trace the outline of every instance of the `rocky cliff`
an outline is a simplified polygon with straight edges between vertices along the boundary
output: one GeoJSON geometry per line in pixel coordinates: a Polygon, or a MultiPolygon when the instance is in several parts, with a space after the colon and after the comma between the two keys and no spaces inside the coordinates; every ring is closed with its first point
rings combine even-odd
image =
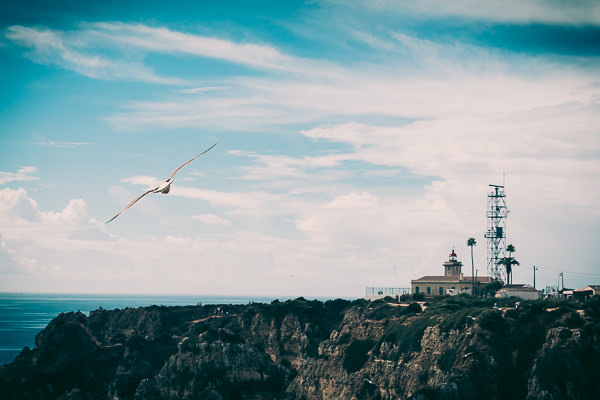
{"type": "Polygon", "coordinates": [[[568,303],[525,302],[518,309],[510,299],[495,309],[490,301],[457,297],[437,300],[430,304],[404,303],[391,299],[372,302],[339,300],[323,302],[300,299],[268,304],[143,308],[92,312],[89,316],[79,313],[60,314],[38,335],[34,349],[25,349],[13,363],[0,368],[0,399],[363,399],[600,399],[600,299],[576,306],[568,303]]]}

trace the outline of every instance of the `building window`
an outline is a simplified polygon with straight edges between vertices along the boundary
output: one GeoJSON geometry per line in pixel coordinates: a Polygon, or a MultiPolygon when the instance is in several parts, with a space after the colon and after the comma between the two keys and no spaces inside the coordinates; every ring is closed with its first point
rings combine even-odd
{"type": "Polygon", "coordinates": [[[427,294],[431,294],[431,287],[427,287],[427,294]]]}
{"type": "Polygon", "coordinates": [[[439,287],[439,294],[440,296],[444,294],[443,287],[439,287]]]}
{"type": "Polygon", "coordinates": [[[419,293],[419,288],[417,285],[415,288],[415,293],[419,293]]]}

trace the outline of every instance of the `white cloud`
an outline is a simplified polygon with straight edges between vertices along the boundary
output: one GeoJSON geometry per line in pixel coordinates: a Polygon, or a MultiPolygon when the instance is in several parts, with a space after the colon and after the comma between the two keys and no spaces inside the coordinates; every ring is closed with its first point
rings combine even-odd
{"type": "Polygon", "coordinates": [[[174,31],[164,28],[156,28],[143,25],[138,25],[118,23],[103,23],[89,24],[90,34],[94,34],[109,40],[145,49],[153,52],[166,53],[183,53],[210,58],[225,60],[261,69],[279,70],[292,68],[294,59],[282,54],[272,46],[247,43],[235,43],[231,41],[212,37],[207,37],[174,31]]]}
{"type": "Polygon", "coordinates": [[[523,65],[529,62],[537,69],[537,77],[509,72],[506,64],[475,73],[458,66],[452,68],[445,64],[448,70],[441,74],[433,70],[443,57],[433,57],[433,61],[425,63],[419,73],[382,69],[372,66],[363,70],[348,70],[327,82],[320,82],[318,77],[279,79],[240,78],[227,94],[217,97],[205,96],[194,98],[172,99],[168,102],[131,102],[127,110],[106,118],[118,129],[137,130],[153,127],[208,127],[221,130],[256,130],[288,124],[308,125],[317,121],[332,119],[399,118],[409,120],[483,116],[492,117],[506,113],[526,112],[569,102],[593,103],[600,98],[600,88],[594,84],[596,77],[583,71],[552,65],[541,67],[538,60],[517,59],[510,61],[523,65]]]}
{"type": "MultiPolygon", "coordinates": [[[[345,227],[339,234],[364,230],[372,232],[381,227],[380,222],[402,215],[402,219],[395,220],[387,234],[394,235],[405,244],[422,242],[427,246],[442,245],[444,237],[462,245],[461,236],[476,235],[481,244],[486,245],[482,234],[485,227],[485,196],[488,183],[501,184],[503,171],[507,174],[508,205],[513,211],[508,219],[510,239],[520,249],[519,256],[526,267],[530,263],[571,265],[568,252],[552,252],[554,260],[540,249],[540,236],[548,248],[559,249],[564,238],[558,231],[563,227],[572,227],[579,238],[594,236],[600,221],[600,208],[594,201],[600,193],[595,182],[600,166],[600,136],[597,130],[600,123],[597,103],[566,103],[544,108],[499,114],[492,118],[442,118],[430,121],[420,121],[400,126],[381,127],[355,123],[317,128],[301,132],[311,138],[351,144],[356,158],[375,165],[393,165],[405,167],[419,175],[438,177],[412,204],[405,198],[396,198],[395,208],[384,202],[374,203],[383,214],[370,216],[367,220],[379,222],[372,227],[345,227]],[[547,235],[547,229],[554,229],[554,235],[547,235]],[[545,232],[524,234],[538,229],[545,232]]],[[[350,217],[354,223],[356,212],[337,219],[326,213],[301,221],[301,227],[314,232],[327,233],[326,239],[331,240],[332,226],[344,226],[350,217]]],[[[425,255],[419,262],[432,266],[435,260],[425,255]]],[[[357,201],[362,197],[355,195],[348,198],[357,201]]],[[[592,246],[589,240],[584,239],[587,245],[592,246]]]]}
{"type": "MultiPolygon", "coordinates": [[[[10,238],[10,237],[27,238],[30,234],[29,230],[36,227],[40,242],[51,243],[61,238],[61,234],[67,235],[74,230],[78,229],[81,223],[86,223],[87,205],[83,199],[71,199],[63,210],[58,212],[41,211],[37,202],[29,196],[24,188],[14,189],[5,188],[0,190],[0,211],[3,228],[2,233],[3,237],[10,238]]],[[[34,236],[29,239],[35,240],[34,236]]]]}
{"type": "Polygon", "coordinates": [[[37,173],[37,167],[31,166],[27,166],[19,169],[16,173],[0,171],[0,184],[4,184],[8,183],[12,181],[24,181],[37,180],[38,178],[31,175],[37,173]]]}
{"type": "MultiPolygon", "coordinates": [[[[57,65],[93,79],[139,81],[162,84],[190,84],[187,80],[177,78],[160,76],[143,63],[141,56],[139,61],[132,61],[132,48],[144,53],[172,54],[177,53],[221,60],[261,70],[334,78],[338,68],[325,61],[315,61],[286,55],[270,45],[247,43],[236,43],[230,40],[191,34],[138,24],[99,22],[100,23],[82,24],[80,30],[68,31],[52,30],[48,28],[36,28],[17,25],[11,26],[6,30],[5,36],[14,43],[32,49],[27,55],[36,63],[57,65]]],[[[187,89],[179,92],[185,94],[190,94],[223,89],[215,85],[214,87],[187,89]]]]}
{"type": "MultiPolygon", "coordinates": [[[[370,1],[359,3],[359,7],[363,7],[369,10],[375,9],[387,12],[397,12],[398,14],[415,13],[419,15],[446,17],[463,17],[506,22],[564,24],[582,25],[587,24],[596,25],[600,24],[600,6],[597,2],[585,0],[569,1],[543,0],[532,0],[525,2],[517,0],[488,0],[484,2],[473,0],[459,0],[450,2],[442,0],[425,0],[414,2],[403,2],[384,0],[375,2],[370,1]]],[[[330,0],[331,3],[347,5],[349,3],[330,0]]]]}
{"type": "Polygon", "coordinates": [[[231,222],[225,219],[214,214],[204,214],[200,215],[197,215],[192,218],[200,220],[203,223],[209,225],[215,225],[230,226],[231,222]]]}
{"type": "Polygon", "coordinates": [[[228,88],[229,87],[221,86],[209,86],[207,87],[199,87],[187,89],[183,89],[176,92],[178,93],[187,94],[202,94],[213,91],[227,90],[228,88]]]}
{"type": "Polygon", "coordinates": [[[347,143],[360,150],[348,158],[359,159],[373,164],[403,166],[420,175],[447,177],[451,174],[485,174],[511,167],[516,164],[528,168],[533,172],[561,175],[567,172],[589,174],[596,166],[600,140],[595,127],[599,122],[598,106],[594,103],[567,103],[531,110],[501,113],[487,117],[483,116],[444,118],[385,127],[354,123],[320,127],[302,131],[302,134],[313,139],[324,139],[335,142],[347,143]]]}
{"type": "Polygon", "coordinates": [[[68,148],[86,146],[92,145],[94,143],[86,142],[60,142],[52,140],[42,140],[44,141],[39,141],[35,143],[37,145],[51,147],[64,148],[68,148]]]}
{"type": "Polygon", "coordinates": [[[358,159],[357,155],[345,153],[336,153],[314,156],[294,157],[290,156],[257,154],[252,153],[231,151],[231,154],[254,159],[255,163],[242,167],[242,172],[241,179],[256,181],[260,181],[271,186],[284,187],[291,189],[297,192],[304,190],[310,190],[307,184],[309,181],[315,184],[339,180],[344,175],[343,171],[336,170],[343,162],[358,159]],[[325,168],[329,171],[325,174],[315,174],[316,170],[325,168]]]}
{"type": "Polygon", "coordinates": [[[173,186],[170,193],[176,196],[180,196],[193,199],[197,199],[205,201],[215,207],[222,207],[234,209],[238,211],[242,211],[246,213],[259,212],[264,212],[268,210],[268,204],[279,203],[281,196],[265,192],[252,191],[238,192],[222,192],[211,190],[180,186],[173,186]]]}
{"type": "MultiPolygon", "coordinates": [[[[46,28],[34,28],[16,25],[7,28],[5,36],[12,41],[20,45],[31,49],[28,55],[35,63],[57,65],[93,79],[141,81],[162,84],[181,84],[187,82],[184,80],[157,76],[150,68],[140,63],[125,61],[113,61],[106,55],[95,54],[93,48],[86,48],[86,43],[77,33],[57,31],[46,28]]],[[[87,43],[88,47],[93,47],[91,43],[87,43]]]]}
{"type": "Polygon", "coordinates": [[[141,175],[137,175],[129,178],[124,178],[120,180],[121,182],[144,186],[148,188],[155,188],[163,181],[155,177],[141,175]]]}
{"type": "MultiPolygon", "coordinates": [[[[398,47],[398,53],[385,67],[363,63],[344,68],[329,62],[289,56],[271,46],[243,43],[140,25],[117,23],[83,24],[79,31],[63,32],[17,26],[10,27],[6,34],[10,39],[32,49],[31,57],[41,63],[54,63],[95,79],[125,79],[164,83],[182,83],[175,79],[158,77],[140,61],[132,65],[130,61],[111,61],[125,58],[119,46],[133,46],[143,52],[180,53],[222,60],[278,73],[267,78],[242,77],[228,80],[226,92],[218,85],[179,90],[179,94],[205,94],[190,100],[189,96],[161,101],[130,102],[127,109],[108,117],[109,122],[122,130],[136,130],[151,127],[175,128],[188,127],[247,130],[259,129],[267,125],[305,123],[335,116],[381,116],[414,119],[427,119],[450,116],[491,114],[524,110],[571,101],[594,101],[599,98],[599,89],[589,83],[595,78],[579,71],[526,56],[513,55],[506,59],[488,49],[458,43],[442,44],[409,36],[402,32],[390,32],[398,47]],[[110,52],[102,51],[105,47],[116,47],[110,52]]],[[[375,43],[377,38],[367,34],[368,43],[375,43]]],[[[388,38],[386,46],[395,46],[394,42],[388,38]]]]}
{"type": "MultiPolygon", "coordinates": [[[[63,32],[13,26],[11,39],[32,49],[31,57],[40,62],[56,64],[98,79],[135,79],[165,83],[178,81],[158,77],[139,61],[122,76],[116,70],[124,66],[113,53],[98,51],[117,44],[145,52],[188,54],[231,62],[276,74],[261,78],[243,77],[227,81],[228,90],[216,90],[217,85],[182,90],[167,101],[130,102],[126,108],[109,119],[118,129],[197,127],[209,129],[270,132],[272,126],[285,126],[285,135],[297,135],[312,140],[315,147],[328,142],[316,155],[296,155],[296,150],[282,149],[279,154],[244,151],[229,152],[244,158],[238,175],[220,190],[173,185],[168,203],[147,200],[128,216],[130,224],[106,226],[87,216],[87,203],[81,199],[72,199],[58,212],[45,211],[24,189],[0,191],[1,250],[29,274],[70,281],[61,285],[91,284],[99,291],[131,291],[131,281],[140,292],[265,293],[360,295],[364,286],[387,284],[408,286],[410,279],[437,272],[453,245],[464,262],[467,256],[466,237],[475,236],[479,244],[476,255],[481,276],[485,257],[485,198],[489,183],[498,183],[506,171],[511,241],[516,245],[523,268],[534,263],[568,264],[573,250],[572,235],[593,249],[600,220],[596,179],[600,166],[600,117],[597,73],[517,55],[504,60],[487,50],[455,44],[446,46],[394,32],[386,42],[370,34],[361,39],[380,48],[397,49],[399,56],[410,54],[410,60],[381,66],[358,63],[345,67],[288,56],[274,46],[241,43],[138,25],[107,23],[85,25],[77,32],[63,32]],[[368,179],[348,181],[352,161],[366,165],[368,179]],[[406,174],[421,180],[416,188],[408,188],[406,174]],[[380,169],[409,172],[403,175],[384,176],[380,169]],[[569,228],[569,233],[548,234],[549,228],[569,228]],[[186,204],[188,213],[178,213],[179,204],[186,204]],[[388,283],[393,267],[399,275],[388,283]],[[397,180],[379,185],[378,178],[397,180]]],[[[124,206],[141,192],[125,185],[110,187],[110,194],[124,206]]],[[[0,175],[0,182],[33,179],[34,168],[0,175]]],[[[132,176],[120,182],[149,188],[161,180],[150,176],[132,176]]],[[[589,249],[579,260],[595,258],[589,249]]]]}
{"type": "Polygon", "coordinates": [[[371,194],[364,192],[361,193],[353,193],[336,197],[336,198],[326,205],[325,204],[325,208],[332,209],[367,209],[378,208],[380,205],[379,200],[371,194]]]}
{"type": "MultiPolygon", "coordinates": [[[[133,239],[113,234],[107,235],[103,226],[94,221],[87,221],[85,202],[73,200],[60,212],[43,212],[38,205],[23,189],[16,190],[4,189],[0,194],[0,221],[3,227],[1,251],[11,260],[11,282],[20,284],[21,290],[35,290],[74,291],[85,286],[88,291],[108,292],[201,293],[209,294],[228,293],[248,294],[323,295],[339,296],[362,290],[360,274],[353,265],[372,254],[361,255],[342,244],[334,244],[336,250],[340,245],[345,255],[339,257],[330,255],[332,243],[320,243],[313,240],[289,239],[263,233],[259,225],[250,230],[233,229],[219,234],[173,235],[165,234],[158,236],[147,234],[133,239]],[[342,273],[349,273],[350,277],[343,285],[329,286],[342,273]],[[23,202],[36,217],[24,219],[23,214],[23,202]],[[130,282],[137,282],[134,290],[130,282]]],[[[204,214],[196,217],[208,226],[212,224],[236,228],[233,223],[215,214],[204,214]]],[[[258,211],[259,215],[274,205],[266,204],[258,211]]],[[[314,207],[306,204],[305,212],[314,207]]],[[[275,204],[276,208],[283,208],[282,204],[275,204]]]]}

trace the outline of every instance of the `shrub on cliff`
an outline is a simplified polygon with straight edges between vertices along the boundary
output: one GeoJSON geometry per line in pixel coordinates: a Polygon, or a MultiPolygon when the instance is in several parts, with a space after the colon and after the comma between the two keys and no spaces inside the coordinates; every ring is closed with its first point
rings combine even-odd
{"type": "Polygon", "coordinates": [[[371,340],[354,340],[346,349],[345,354],[343,362],[343,367],[348,373],[352,373],[357,371],[361,369],[364,365],[368,359],[368,353],[374,346],[375,342],[371,340]]]}
{"type": "Polygon", "coordinates": [[[490,310],[481,315],[479,321],[479,325],[483,328],[490,331],[499,332],[504,325],[504,320],[501,313],[495,310],[490,310]]]}
{"type": "Polygon", "coordinates": [[[490,295],[488,296],[494,297],[494,296],[498,290],[502,288],[503,284],[501,281],[495,280],[486,285],[483,289],[483,295],[485,296],[490,295]]]}
{"type": "Polygon", "coordinates": [[[410,304],[403,310],[402,314],[404,314],[404,315],[413,313],[415,314],[420,313],[422,312],[422,308],[419,304],[419,303],[414,302],[410,304]]]}
{"type": "Polygon", "coordinates": [[[366,317],[371,320],[381,320],[391,318],[398,314],[397,307],[389,305],[385,299],[377,299],[379,300],[372,301],[366,311],[366,317]]]}
{"type": "Polygon", "coordinates": [[[437,363],[440,370],[445,371],[449,371],[452,367],[453,366],[456,359],[457,350],[454,348],[449,348],[442,354],[437,363]]]}
{"type": "Polygon", "coordinates": [[[395,351],[388,355],[390,360],[397,361],[403,355],[414,351],[418,351],[422,348],[420,343],[426,327],[435,325],[438,321],[425,317],[414,317],[406,316],[388,325],[375,347],[375,354],[385,356],[387,355],[381,354],[381,346],[384,342],[395,346],[395,351]]]}
{"type": "MultiPolygon", "coordinates": [[[[291,314],[296,315],[301,322],[306,323],[311,323],[317,326],[325,332],[330,332],[329,324],[341,321],[345,309],[350,305],[349,301],[340,299],[329,301],[324,303],[317,300],[306,300],[303,296],[295,299],[282,302],[278,300],[274,300],[270,305],[264,305],[256,310],[260,312],[267,318],[273,318],[280,324],[287,315],[291,314]]],[[[361,302],[360,300],[353,303],[361,302]]]]}

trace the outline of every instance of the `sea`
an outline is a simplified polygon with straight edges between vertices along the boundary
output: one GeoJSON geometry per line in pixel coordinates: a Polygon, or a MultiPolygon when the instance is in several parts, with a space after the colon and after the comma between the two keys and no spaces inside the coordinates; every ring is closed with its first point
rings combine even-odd
{"type": "MultiPolygon", "coordinates": [[[[87,315],[92,311],[102,308],[106,310],[143,307],[154,305],[175,306],[207,304],[247,304],[252,302],[269,303],[278,297],[239,296],[235,297],[215,296],[172,295],[109,295],[87,294],[42,294],[20,293],[0,293],[0,365],[11,363],[24,347],[34,348],[36,335],[47,326],[49,322],[61,313],[79,311],[87,315]]],[[[288,298],[277,298],[284,301],[288,298]]]]}

